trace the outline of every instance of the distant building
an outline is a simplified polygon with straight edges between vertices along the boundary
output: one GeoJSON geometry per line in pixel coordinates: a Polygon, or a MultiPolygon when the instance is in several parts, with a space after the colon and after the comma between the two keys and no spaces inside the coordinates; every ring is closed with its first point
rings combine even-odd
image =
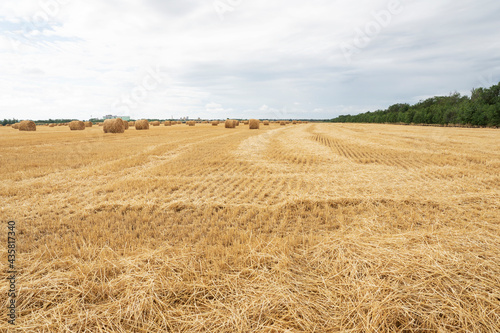
{"type": "Polygon", "coordinates": [[[105,119],[110,119],[121,118],[121,119],[126,121],[130,121],[130,116],[124,116],[110,115],[106,115],[102,118],[105,119]]]}

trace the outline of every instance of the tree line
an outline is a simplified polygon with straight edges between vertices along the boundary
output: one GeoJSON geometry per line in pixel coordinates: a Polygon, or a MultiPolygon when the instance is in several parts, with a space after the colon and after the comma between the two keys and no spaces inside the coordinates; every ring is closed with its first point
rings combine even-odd
{"type": "MultiPolygon", "coordinates": [[[[49,119],[47,120],[35,120],[34,122],[37,124],[41,124],[60,123],[68,123],[76,119],[49,119]]],[[[2,121],[0,121],[0,125],[1,124],[4,126],[10,124],[20,123],[18,122],[22,121],[14,118],[11,119],[5,119],[2,121]]]]}
{"type": "Polygon", "coordinates": [[[332,122],[351,123],[386,123],[419,124],[454,125],[500,127],[500,83],[489,88],[479,88],[471,90],[471,96],[461,96],[458,92],[453,93],[448,96],[437,96],[424,100],[412,105],[406,103],[390,105],[389,109],[363,113],[356,115],[342,115],[331,120],[332,122]]]}

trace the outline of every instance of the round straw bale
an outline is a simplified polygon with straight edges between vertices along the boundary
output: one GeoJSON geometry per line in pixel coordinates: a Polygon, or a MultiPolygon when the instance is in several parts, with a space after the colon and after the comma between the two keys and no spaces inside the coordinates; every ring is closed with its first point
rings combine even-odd
{"type": "Polygon", "coordinates": [[[128,130],[129,128],[129,123],[126,121],[121,120],[123,121],[124,130],[128,130]]]}
{"type": "Polygon", "coordinates": [[[280,124],[281,126],[285,126],[286,124],[286,122],[285,121],[281,121],[280,124]]]}
{"type": "Polygon", "coordinates": [[[92,127],[93,125],[93,123],[89,121],[85,122],[84,121],[85,127],[92,127]]]}
{"type": "Polygon", "coordinates": [[[22,131],[36,131],[36,124],[32,121],[28,120],[24,120],[19,123],[19,130],[22,131]]]}
{"type": "Polygon", "coordinates": [[[115,119],[106,119],[103,124],[103,129],[104,133],[124,133],[125,128],[123,120],[121,118],[117,118],[115,119]]]}
{"type": "Polygon", "coordinates": [[[165,121],[164,124],[164,126],[171,126],[171,124],[172,126],[171,121],[165,121]]]}
{"type": "Polygon", "coordinates": [[[12,125],[12,128],[15,129],[19,129],[19,123],[16,123],[12,125]]]}
{"type": "Polygon", "coordinates": [[[153,126],[160,126],[160,122],[158,121],[152,121],[151,124],[153,126]]]}
{"type": "Polygon", "coordinates": [[[217,121],[212,121],[211,125],[212,123],[212,126],[218,126],[219,122],[217,121]]]}
{"type": "Polygon", "coordinates": [[[51,123],[50,125],[49,123],[49,127],[54,127],[57,125],[55,123],[51,123]]]}
{"type": "Polygon", "coordinates": [[[77,121],[77,120],[69,123],[69,126],[70,130],[84,130],[85,128],[85,123],[82,121],[77,121]]]}
{"type": "Polygon", "coordinates": [[[186,123],[188,123],[188,126],[195,126],[196,122],[194,121],[190,121],[186,123]]]}
{"type": "Polygon", "coordinates": [[[144,120],[139,120],[135,121],[135,129],[138,130],[148,130],[149,128],[149,122],[147,120],[143,119],[144,120]]]}
{"type": "Polygon", "coordinates": [[[235,126],[239,126],[239,120],[234,120],[235,122],[235,126]]]}
{"type": "Polygon", "coordinates": [[[135,122],[134,121],[130,121],[128,122],[129,126],[130,127],[134,127],[135,126],[135,122]]]}
{"type": "Polygon", "coordinates": [[[227,119],[225,122],[225,128],[235,128],[235,121],[230,119],[227,119]]]}
{"type": "Polygon", "coordinates": [[[265,120],[264,122],[263,120],[263,125],[267,126],[271,123],[267,120],[265,120]]]}
{"type": "Polygon", "coordinates": [[[249,129],[259,129],[259,124],[260,124],[259,120],[255,119],[250,119],[249,122],[249,129]]]}

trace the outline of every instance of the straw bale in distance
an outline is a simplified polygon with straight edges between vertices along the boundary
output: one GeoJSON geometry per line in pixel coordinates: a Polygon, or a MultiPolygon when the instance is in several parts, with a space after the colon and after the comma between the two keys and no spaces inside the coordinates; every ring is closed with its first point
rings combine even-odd
{"type": "Polygon", "coordinates": [[[16,123],[12,125],[12,128],[15,129],[19,129],[19,123],[16,123]]]}
{"type": "Polygon", "coordinates": [[[188,124],[188,126],[195,126],[196,122],[194,121],[189,121],[188,124]]]}
{"type": "Polygon", "coordinates": [[[266,126],[270,125],[270,122],[268,120],[264,120],[266,121],[263,121],[263,125],[266,126]]]}
{"type": "Polygon", "coordinates": [[[285,126],[286,124],[286,122],[285,121],[281,121],[280,124],[281,126],[285,126]]]}
{"type": "Polygon", "coordinates": [[[153,126],[160,126],[160,122],[158,121],[152,121],[150,124],[153,126]]]}
{"type": "Polygon", "coordinates": [[[172,125],[171,121],[165,121],[164,124],[164,126],[171,126],[172,125]]]}
{"type": "Polygon", "coordinates": [[[259,129],[259,127],[260,123],[258,119],[250,119],[249,122],[249,129],[259,129]]]}
{"type": "Polygon", "coordinates": [[[129,126],[130,127],[134,127],[135,125],[135,121],[130,121],[128,122],[129,126]]]}
{"type": "Polygon", "coordinates": [[[234,120],[235,122],[235,126],[239,126],[239,120],[234,120]]]}
{"type": "Polygon", "coordinates": [[[24,120],[19,123],[19,130],[22,131],[36,131],[36,124],[32,121],[28,120],[24,120]]]}
{"type": "Polygon", "coordinates": [[[55,123],[51,123],[50,125],[49,123],[49,127],[54,127],[57,125],[55,123]]]}
{"type": "Polygon", "coordinates": [[[75,121],[70,122],[69,125],[70,130],[84,130],[85,128],[86,127],[84,122],[82,121],[75,120],[75,121]]]}
{"type": "Polygon", "coordinates": [[[123,121],[124,129],[124,130],[128,130],[129,128],[129,123],[126,121],[121,120],[123,121]]]}
{"type": "Polygon", "coordinates": [[[235,121],[230,119],[227,119],[225,122],[225,128],[235,128],[235,121]]]}
{"type": "Polygon", "coordinates": [[[93,123],[89,121],[85,122],[84,121],[85,127],[92,127],[93,125],[93,123]]]}
{"type": "Polygon", "coordinates": [[[117,118],[115,119],[106,119],[103,124],[103,129],[104,133],[124,133],[125,128],[123,120],[121,118],[117,118]]]}
{"type": "Polygon", "coordinates": [[[218,126],[219,122],[217,121],[212,121],[211,125],[212,123],[212,126],[218,126]]]}
{"type": "Polygon", "coordinates": [[[135,129],[138,130],[148,130],[149,128],[149,122],[147,120],[143,119],[144,120],[139,120],[135,121],[135,129]]]}

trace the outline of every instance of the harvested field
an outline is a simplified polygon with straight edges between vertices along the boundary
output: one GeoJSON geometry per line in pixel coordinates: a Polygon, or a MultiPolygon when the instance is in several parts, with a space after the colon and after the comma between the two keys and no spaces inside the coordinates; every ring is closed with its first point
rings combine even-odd
{"type": "MultiPolygon", "coordinates": [[[[287,127],[273,122],[255,131],[244,125],[231,130],[211,125],[157,127],[149,131],[128,130],[119,135],[105,135],[102,128],[91,127],[82,132],[60,127],[39,126],[36,132],[21,132],[0,126],[0,191],[3,221],[15,220],[17,224],[18,309],[17,330],[29,332],[421,332],[500,332],[500,131],[492,129],[447,128],[382,125],[305,123],[287,127]]],[[[1,232],[0,243],[3,263],[7,261],[7,232],[1,232]]],[[[0,295],[7,295],[7,271],[0,272],[0,295]]],[[[6,298],[2,296],[1,318],[6,318],[6,298]]],[[[12,328],[2,319],[0,332],[12,328]]]]}

